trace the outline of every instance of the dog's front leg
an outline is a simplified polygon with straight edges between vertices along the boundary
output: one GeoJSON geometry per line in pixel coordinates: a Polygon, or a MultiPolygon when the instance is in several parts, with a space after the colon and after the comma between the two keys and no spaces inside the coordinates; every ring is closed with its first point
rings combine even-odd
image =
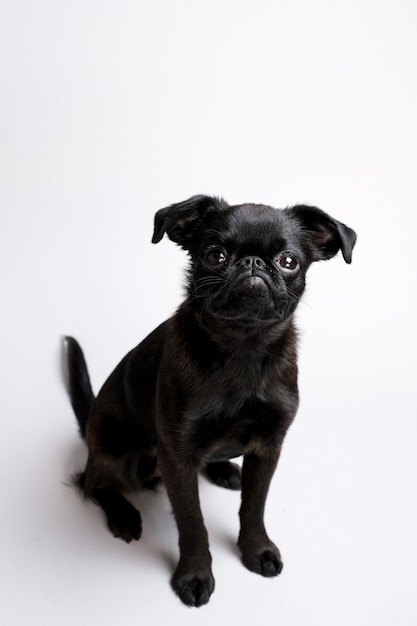
{"type": "Polygon", "coordinates": [[[178,528],[180,558],[171,582],[173,589],[186,605],[198,607],[207,603],[214,589],[214,580],[211,569],[211,556],[209,551],[208,536],[204,523],[200,507],[198,489],[198,474],[197,467],[181,465],[175,457],[160,446],[160,454],[159,461],[162,477],[166,487],[178,528]]]}
{"type": "Polygon", "coordinates": [[[238,544],[242,554],[242,561],[248,569],[264,576],[270,577],[278,575],[283,567],[279,550],[269,538],[266,532],[264,524],[264,512],[266,499],[271,479],[275,470],[280,454],[280,447],[269,447],[261,453],[251,453],[245,456],[242,469],[242,501],[240,511],[240,532],[238,544]]]}

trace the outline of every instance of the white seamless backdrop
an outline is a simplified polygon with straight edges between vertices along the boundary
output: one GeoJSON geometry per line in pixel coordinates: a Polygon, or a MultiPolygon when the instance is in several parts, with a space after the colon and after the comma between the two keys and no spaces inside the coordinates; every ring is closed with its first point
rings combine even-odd
{"type": "Polygon", "coordinates": [[[0,0],[0,217],[1,293],[0,356],[1,588],[0,621],[9,626],[27,625],[196,624],[230,623],[293,626],[413,626],[417,623],[416,390],[415,276],[417,101],[417,4],[410,0],[239,0],[176,0],[72,0],[0,0]],[[170,590],[169,581],[178,554],[176,531],[165,493],[137,495],[145,524],[141,542],[127,545],[110,537],[99,512],[67,485],[70,474],[83,466],[86,456],[63,385],[60,336],[73,333],[84,347],[96,391],[122,356],[174,310],[181,300],[185,255],[166,239],[154,247],[150,242],[155,211],[197,193],[221,194],[231,203],[254,201],[282,207],[298,202],[314,203],[357,230],[359,240],[349,267],[339,258],[311,267],[306,295],[299,309],[301,406],[272,485],[267,508],[267,528],[282,550],[285,567],[279,579],[265,580],[243,569],[235,547],[240,494],[223,491],[201,480],[201,499],[210,538],[217,587],[208,607],[186,610],[170,590]]]}

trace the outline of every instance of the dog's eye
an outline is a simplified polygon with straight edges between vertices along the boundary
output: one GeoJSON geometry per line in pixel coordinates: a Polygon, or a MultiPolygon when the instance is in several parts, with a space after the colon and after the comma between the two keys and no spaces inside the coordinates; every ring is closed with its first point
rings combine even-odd
{"type": "Polygon", "coordinates": [[[292,254],[288,252],[284,252],[277,258],[277,262],[282,269],[288,272],[293,272],[297,270],[299,266],[299,263],[296,257],[292,254]]]}
{"type": "Polygon", "coordinates": [[[213,267],[217,267],[225,263],[227,259],[225,251],[221,248],[213,247],[207,251],[205,256],[205,260],[207,264],[213,267]]]}

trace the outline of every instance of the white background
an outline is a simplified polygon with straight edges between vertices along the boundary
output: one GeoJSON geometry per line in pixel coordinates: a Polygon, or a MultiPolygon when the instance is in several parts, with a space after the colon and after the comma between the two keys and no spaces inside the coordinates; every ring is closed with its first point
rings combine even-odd
{"type": "Polygon", "coordinates": [[[415,284],[417,100],[417,3],[412,0],[211,0],[207,3],[189,0],[48,0],[0,0],[0,191],[1,319],[0,330],[1,624],[26,625],[240,624],[328,626],[411,626],[417,623],[416,384],[415,284]],[[239,496],[201,481],[201,497],[211,541],[217,587],[208,607],[189,610],[171,592],[169,582],[177,556],[175,527],[165,495],[141,494],[138,499],[144,520],[143,539],[128,546],[110,536],[96,507],[85,504],[65,482],[86,460],[62,379],[60,334],[73,333],[84,347],[96,391],[124,353],[175,310],[182,297],[184,254],[165,238],[157,247],[150,244],[155,210],[196,193],[219,194],[232,203],[255,201],[281,207],[298,202],[314,203],[357,230],[358,242],[350,267],[339,257],[311,268],[307,293],[299,309],[301,409],[289,436],[268,500],[267,523],[270,534],[280,547],[286,564],[280,578],[268,581],[244,569],[235,548],[239,496]]]}

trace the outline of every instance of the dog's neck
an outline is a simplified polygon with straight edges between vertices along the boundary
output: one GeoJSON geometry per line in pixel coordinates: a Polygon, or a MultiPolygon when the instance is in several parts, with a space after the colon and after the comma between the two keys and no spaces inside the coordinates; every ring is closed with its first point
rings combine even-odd
{"type": "Polygon", "coordinates": [[[226,320],[213,317],[207,314],[202,314],[193,307],[189,301],[185,301],[181,307],[188,319],[189,328],[194,327],[199,332],[202,339],[216,345],[221,352],[229,354],[246,354],[249,359],[257,357],[259,353],[264,354],[270,352],[273,345],[281,351],[287,345],[295,346],[296,342],[296,332],[293,313],[284,320],[267,324],[242,324],[237,321],[226,320]]]}

